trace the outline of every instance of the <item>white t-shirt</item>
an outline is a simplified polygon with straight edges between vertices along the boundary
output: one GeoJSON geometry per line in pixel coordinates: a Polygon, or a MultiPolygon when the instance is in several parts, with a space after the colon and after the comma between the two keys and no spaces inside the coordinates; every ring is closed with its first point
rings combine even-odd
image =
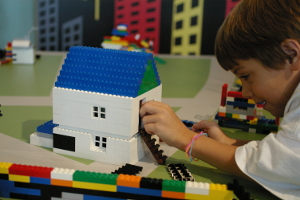
{"type": "Polygon", "coordinates": [[[282,129],[276,134],[269,134],[261,141],[252,141],[245,145],[237,148],[235,153],[235,157],[237,164],[242,171],[275,195],[282,199],[295,200],[300,200],[300,83],[294,92],[285,109],[284,116],[280,125],[282,129]]]}

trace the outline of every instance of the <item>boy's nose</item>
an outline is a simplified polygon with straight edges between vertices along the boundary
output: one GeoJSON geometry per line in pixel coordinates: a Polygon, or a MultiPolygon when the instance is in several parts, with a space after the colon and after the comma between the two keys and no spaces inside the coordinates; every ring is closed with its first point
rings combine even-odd
{"type": "Polygon", "coordinates": [[[252,97],[252,93],[250,88],[245,85],[243,85],[242,88],[242,96],[246,98],[251,98],[252,97]]]}

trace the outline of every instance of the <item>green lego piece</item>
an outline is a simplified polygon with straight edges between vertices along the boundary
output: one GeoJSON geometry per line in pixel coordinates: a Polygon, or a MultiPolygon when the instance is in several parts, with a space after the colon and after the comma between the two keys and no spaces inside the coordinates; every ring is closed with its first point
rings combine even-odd
{"type": "Polygon", "coordinates": [[[163,180],[162,186],[162,190],[166,191],[181,192],[185,193],[185,191],[186,181],[170,180],[163,180]]]}
{"type": "Polygon", "coordinates": [[[232,114],[230,113],[226,113],[226,117],[232,118],[232,114]]]}
{"type": "Polygon", "coordinates": [[[116,185],[117,181],[118,174],[114,174],[98,173],[94,172],[82,171],[77,170],[73,175],[73,181],[77,181],[94,183],[107,184],[112,185],[116,185]]]}
{"type": "Polygon", "coordinates": [[[153,64],[154,65],[156,64],[152,61],[154,60],[149,60],[147,66],[146,65],[146,70],[144,74],[144,76],[142,80],[142,85],[141,83],[140,88],[138,92],[138,95],[140,95],[158,86],[158,84],[154,70],[153,64]]]}

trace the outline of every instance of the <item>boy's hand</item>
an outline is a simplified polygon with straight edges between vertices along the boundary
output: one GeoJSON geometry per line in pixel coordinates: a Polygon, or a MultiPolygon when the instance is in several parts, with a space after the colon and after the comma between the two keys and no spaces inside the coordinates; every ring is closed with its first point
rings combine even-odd
{"type": "Polygon", "coordinates": [[[180,148],[186,141],[190,141],[193,136],[190,132],[191,132],[182,122],[174,112],[170,106],[166,104],[160,102],[154,101],[151,101],[144,103],[140,110],[140,115],[144,124],[145,130],[150,134],[155,134],[159,137],[170,146],[174,146],[180,148]]]}
{"type": "Polygon", "coordinates": [[[222,143],[227,144],[231,143],[231,139],[225,135],[216,122],[204,120],[201,121],[193,125],[192,130],[196,132],[202,129],[203,131],[203,132],[207,133],[209,137],[217,141],[222,143]]]}

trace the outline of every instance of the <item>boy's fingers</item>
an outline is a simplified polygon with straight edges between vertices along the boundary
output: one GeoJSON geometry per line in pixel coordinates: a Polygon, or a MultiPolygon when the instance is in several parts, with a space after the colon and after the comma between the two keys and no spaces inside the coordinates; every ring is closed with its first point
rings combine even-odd
{"type": "Polygon", "coordinates": [[[151,101],[147,101],[149,102],[144,103],[141,108],[140,111],[140,116],[143,117],[147,114],[154,114],[158,112],[159,110],[159,106],[157,106],[161,104],[157,104],[160,102],[151,101]]]}
{"type": "Polygon", "coordinates": [[[157,121],[155,115],[145,115],[142,120],[144,124],[144,125],[152,123],[155,123],[157,121]]]}

